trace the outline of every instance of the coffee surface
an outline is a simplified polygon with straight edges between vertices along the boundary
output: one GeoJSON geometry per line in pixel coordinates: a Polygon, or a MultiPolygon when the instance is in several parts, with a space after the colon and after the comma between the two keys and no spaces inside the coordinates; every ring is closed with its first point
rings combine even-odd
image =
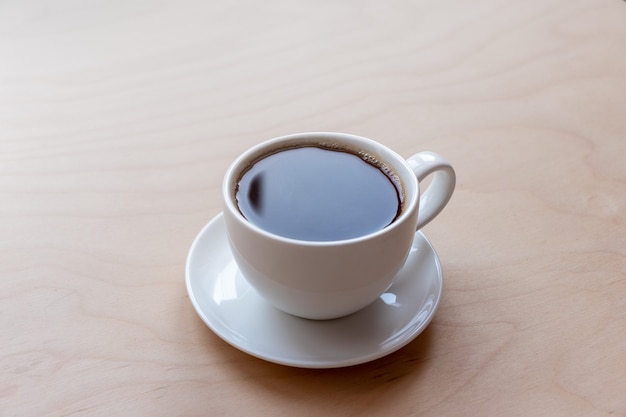
{"type": "Polygon", "coordinates": [[[345,151],[307,146],[282,150],[268,155],[255,162],[241,177],[237,185],[236,198],[239,209],[246,219],[266,231],[289,238],[310,241],[333,241],[354,238],[378,231],[391,224],[400,213],[401,203],[400,193],[397,186],[385,169],[365,161],[361,156],[345,151]]]}

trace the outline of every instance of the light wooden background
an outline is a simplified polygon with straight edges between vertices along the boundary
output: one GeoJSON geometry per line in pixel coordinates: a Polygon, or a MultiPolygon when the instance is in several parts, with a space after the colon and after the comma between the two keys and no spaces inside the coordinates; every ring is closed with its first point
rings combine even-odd
{"type": "Polygon", "coordinates": [[[618,0],[266,1],[99,1],[0,0],[0,416],[406,416],[626,416],[626,2],[618,0]],[[458,189],[448,208],[424,231],[438,250],[444,269],[444,298],[434,321],[418,339],[394,354],[371,363],[339,370],[303,370],[279,366],[249,357],[221,341],[196,317],[184,287],[184,263],[189,246],[200,228],[220,211],[219,188],[225,169],[241,151],[260,141],[283,134],[315,130],[343,131],[371,137],[407,156],[427,148],[445,155],[458,169],[458,189]]]}

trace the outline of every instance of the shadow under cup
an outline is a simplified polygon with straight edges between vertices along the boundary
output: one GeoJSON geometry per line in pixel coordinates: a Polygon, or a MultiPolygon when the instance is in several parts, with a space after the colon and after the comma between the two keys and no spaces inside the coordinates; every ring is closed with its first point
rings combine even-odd
{"type": "Polygon", "coordinates": [[[226,173],[223,186],[224,217],[233,256],[244,277],[259,294],[276,307],[290,314],[311,319],[331,319],[354,313],[376,300],[390,285],[407,258],[416,230],[418,214],[419,186],[415,174],[404,158],[377,142],[357,136],[332,133],[309,133],[286,136],[265,142],[252,148],[236,159],[226,173]],[[400,212],[390,224],[379,230],[352,238],[336,240],[310,240],[296,239],[269,232],[249,221],[239,209],[236,198],[237,188],[243,173],[260,160],[281,150],[308,146],[338,149],[369,158],[392,172],[401,202],[400,212]]]}

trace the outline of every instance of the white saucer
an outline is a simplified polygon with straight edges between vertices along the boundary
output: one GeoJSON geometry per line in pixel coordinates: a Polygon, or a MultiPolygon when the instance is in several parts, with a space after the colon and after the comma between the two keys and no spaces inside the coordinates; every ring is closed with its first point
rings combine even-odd
{"type": "Polygon", "coordinates": [[[298,318],[282,312],[265,301],[248,284],[236,266],[229,249],[223,217],[221,213],[202,229],[190,248],[186,265],[186,285],[192,304],[203,321],[221,338],[235,347],[256,357],[272,362],[289,366],[309,368],[331,368],[355,365],[376,359],[398,350],[418,336],[431,321],[439,305],[443,283],[440,263],[433,247],[421,232],[416,233],[409,258],[390,289],[372,304],[357,313],[335,320],[317,321],[298,318]]]}

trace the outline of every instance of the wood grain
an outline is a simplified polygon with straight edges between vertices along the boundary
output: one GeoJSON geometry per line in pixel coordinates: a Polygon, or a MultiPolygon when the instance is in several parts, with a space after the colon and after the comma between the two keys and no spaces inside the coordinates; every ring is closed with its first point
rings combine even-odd
{"type": "Polygon", "coordinates": [[[626,111],[626,2],[615,0],[480,1],[300,2],[152,1],[135,0],[123,2],[0,2],[0,416],[220,415],[299,416],[339,415],[626,416],[626,111]],[[337,370],[302,370],[270,364],[241,353],[220,340],[195,315],[184,286],[184,261],[192,240],[203,225],[221,210],[219,197],[222,175],[232,160],[248,146],[277,135],[310,130],[346,131],[377,139],[406,156],[427,148],[447,156],[457,169],[459,186],[448,208],[425,231],[438,250],[444,269],[444,298],[433,323],[418,339],[394,354],[371,363],[337,370]]]}

